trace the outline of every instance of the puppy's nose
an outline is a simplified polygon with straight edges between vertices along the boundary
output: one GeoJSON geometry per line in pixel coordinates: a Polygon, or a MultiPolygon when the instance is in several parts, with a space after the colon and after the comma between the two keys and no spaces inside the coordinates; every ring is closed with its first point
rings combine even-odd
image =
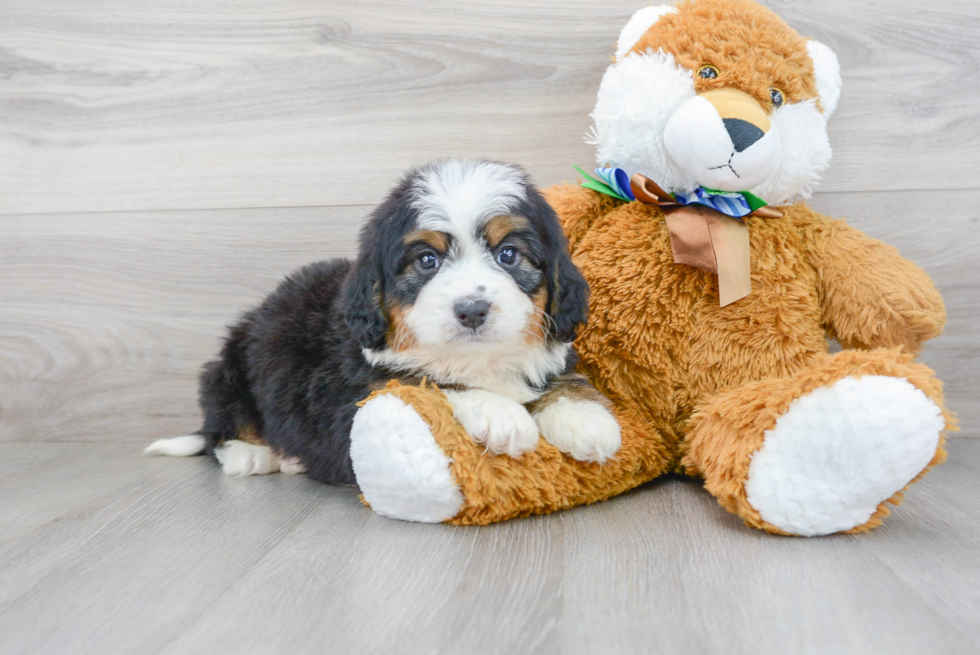
{"type": "Polygon", "coordinates": [[[490,303],[484,300],[463,299],[454,303],[454,311],[457,318],[462,325],[469,328],[477,328],[485,322],[490,307],[490,303]]]}
{"type": "Polygon", "coordinates": [[[725,128],[731,139],[734,147],[737,152],[742,152],[762,138],[765,134],[762,130],[747,121],[735,118],[723,118],[725,128]]]}

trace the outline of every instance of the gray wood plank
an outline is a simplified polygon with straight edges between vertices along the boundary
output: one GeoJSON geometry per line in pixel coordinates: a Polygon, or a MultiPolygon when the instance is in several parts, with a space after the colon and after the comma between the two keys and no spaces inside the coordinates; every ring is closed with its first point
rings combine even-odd
{"type": "MultiPolygon", "coordinates": [[[[224,327],[260,299],[294,268],[317,259],[353,254],[355,234],[368,210],[362,207],[11,216],[0,219],[9,237],[0,241],[0,395],[0,440],[146,441],[157,436],[187,433],[200,425],[196,401],[196,377],[201,365],[216,355],[224,327]]],[[[980,382],[980,326],[974,319],[980,309],[978,212],[980,191],[959,191],[935,195],[927,192],[821,194],[814,205],[832,216],[849,216],[852,224],[894,244],[933,275],[945,295],[950,319],[945,335],[927,345],[923,358],[946,382],[950,406],[961,415],[965,435],[980,435],[980,400],[973,391],[980,382]]]]}
{"type": "MultiPolygon", "coordinates": [[[[103,444],[0,444],[0,453],[35,453],[63,471],[63,513],[0,544],[0,651],[7,653],[354,653],[598,653],[870,653],[966,653],[980,637],[980,545],[975,498],[980,491],[980,440],[953,442],[950,462],[916,485],[883,529],[864,535],[803,539],[773,537],[744,527],[693,482],[669,478],[595,506],[482,528],[406,524],[381,518],[359,504],[354,489],[329,488],[292,475],[229,480],[205,459],[145,459],[134,446],[103,444]],[[74,503],[74,457],[85,458],[80,449],[92,450],[91,473],[114,477],[123,464],[135,474],[105,494],[74,503]]],[[[15,483],[29,492],[54,483],[52,478],[26,476],[15,483]]],[[[51,516],[44,502],[38,515],[51,516]]]]}
{"type": "Polygon", "coordinates": [[[149,470],[165,466],[163,459],[134,471],[131,458],[134,446],[126,444],[99,444],[93,448],[86,444],[14,444],[5,444],[0,469],[0,498],[4,499],[0,507],[0,544],[6,543],[16,537],[45,523],[68,520],[96,500],[119,495],[121,488],[132,484],[149,470]]]}
{"type": "Polygon", "coordinates": [[[196,376],[202,364],[216,356],[226,325],[269,292],[292,270],[314,260],[353,254],[353,240],[367,210],[357,207],[327,209],[258,210],[132,214],[4,217],[9,237],[0,241],[0,383],[0,440],[146,440],[154,436],[186,433],[197,428],[200,420],[196,406],[196,376]]]}
{"type": "MultiPolygon", "coordinates": [[[[791,653],[811,654],[915,653],[928,654],[968,652],[977,633],[962,627],[910,587],[862,545],[861,536],[837,536],[818,539],[776,538],[747,528],[725,511],[694,482],[669,480],[637,494],[610,501],[618,504],[614,510],[595,505],[573,531],[566,520],[566,571],[577,572],[565,578],[563,628],[564,653],[620,652],[625,653],[791,653]],[[665,508],[657,496],[669,496],[672,502],[665,508]]],[[[976,551],[971,547],[953,556],[965,567],[976,551]]],[[[915,541],[898,547],[908,556],[914,556],[915,541]]],[[[892,518],[893,523],[915,510],[911,505],[892,518]]],[[[940,485],[943,481],[925,480],[923,485],[940,485]]],[[[956,593],[962,595],[965,589],[957,582],[956,593]]]]}
{"type": "MultiPolygon", "coordinates": [[[[543,186],[573,177],[571,164],[588,165],[594,153],[583,141],[598,84],[622,25],[641,4],[634,0],[549,2],[339,2],[236,0],[102,2],[6,0],[0,3],[1,70],[0,111],[5,123],[0,133],[0,213],[372,204],[405,167],[439,156],[484,156],[523,162],[543,186]]],[[[975,170],[980,163],[980,82],[966,71],[979,55],[980,9],[975,1],[858,3],[842,0],[771,3],[799,32],[820,38],[836,49],[843,63],[845,92],[830,129],[837,157],[823,187],[830,191],[976,188],[975,170]]]]}
{"type": "MultiPolygon", "coordinates": [[[[351,507],[357,503],[351,490],[334,490],[301,478],[275,475],[256,480],[227,478],[206,458],[155,461],[141,456],[139,448],[130,444],[125,455],[109,444],[90,444],[84,446],[104,456],[90,464],[104,476],[114,475],[117,464],[124,463],[142,476],[118,487],[115,491],[72,507],[57,518],[0,545],[0,651],[7,653],[68,653],[155,652],[191,619],[201,614],[322,501],[324,495],[346,498],[351,507]]],[[[77,485],[75,466],[66,463],[62,491],[77,485]]]]}

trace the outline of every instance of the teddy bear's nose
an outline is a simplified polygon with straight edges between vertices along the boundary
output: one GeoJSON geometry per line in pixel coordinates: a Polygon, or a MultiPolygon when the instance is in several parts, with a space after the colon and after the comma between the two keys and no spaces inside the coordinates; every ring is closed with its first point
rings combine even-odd
{"type": "Polygon", "coordinates": [[[725,128],[731,139],[734,147],[737,152],[742,152],[761,139],[765,133],[758,127],[747,121],[736,118],[723,118],[725,128]]]}

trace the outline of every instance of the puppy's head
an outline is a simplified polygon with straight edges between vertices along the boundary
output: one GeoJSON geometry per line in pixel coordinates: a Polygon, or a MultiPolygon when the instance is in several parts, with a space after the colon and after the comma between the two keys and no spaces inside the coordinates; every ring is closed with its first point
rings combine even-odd
{"type": "Polygon", "coordinates": [[[574,339],[576,327],[587,318],[587,284],[571,262],[557,217],[524,172],[516,166],[477,160],[451,160],[429,164],[408,174],[381,205],[362,231],[359,256],[345,287],[345,308],[348,325],[361,348],[397,351],[488,352],[544,343],[565,343],[574,339]]]}

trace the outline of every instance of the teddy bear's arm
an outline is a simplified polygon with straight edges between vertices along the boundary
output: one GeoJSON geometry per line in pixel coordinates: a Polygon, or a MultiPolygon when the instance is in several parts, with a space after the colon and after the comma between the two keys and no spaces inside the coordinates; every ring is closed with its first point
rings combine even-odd
{"type": "Polygon", "coordinates": [[[577,243],[587,232],[595,220],[610,211],[619,201],[613,198],[580,186],[564,183],[552,187],[543,191],[543,195],[557,214],[569,242],[570,251],[574,252],[577,243]]]}
{"type": "Polygon", "coordinates": [[[866,235],[841,220],[835,220],[808,210],[796,220],[804,236],[810,261],[816,270],[825,326],[830,334],[846,348],[869,348],[904,346],[909,352],[916,353],[924,342],[941,334],[946,318],[942,297],[926,272],[900,255],[898,250],[866,235]]]}

